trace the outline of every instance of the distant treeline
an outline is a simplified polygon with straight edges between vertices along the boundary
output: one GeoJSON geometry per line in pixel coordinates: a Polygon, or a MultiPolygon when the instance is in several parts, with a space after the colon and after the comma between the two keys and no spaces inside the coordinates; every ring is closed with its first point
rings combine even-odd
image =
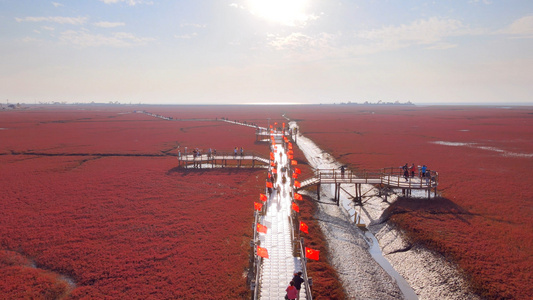
{"type": "Polygon", "coordinates": [[[404,103],[398,101],[392,102],[384,102],[380,100],[379,102],[374,103],[367,101],[366,101],[363,103],[352,102],[350,101],[346,103],[345,102],[341,102],[340,105],[416,105],[409,101],[408,101],[404,103]]]}

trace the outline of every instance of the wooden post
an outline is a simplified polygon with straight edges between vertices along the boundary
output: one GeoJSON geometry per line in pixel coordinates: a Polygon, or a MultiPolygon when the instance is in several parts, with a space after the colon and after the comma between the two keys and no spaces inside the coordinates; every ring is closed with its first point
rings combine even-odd
{"type": "Polygon", "coordinates": [[[317,185],[317,199],[320,200],[320,181],[317,185]]]}

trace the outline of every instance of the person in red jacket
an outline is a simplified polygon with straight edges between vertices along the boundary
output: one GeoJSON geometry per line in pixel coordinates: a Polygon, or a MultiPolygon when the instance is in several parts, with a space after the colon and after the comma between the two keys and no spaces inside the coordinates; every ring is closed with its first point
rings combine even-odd
{"type": "Polygon", "coordinates": [[[293,277],[292,282],[294,282],[294,285],[298,292],[297,299],[300,299],[300,295],[299,294],[301,289],[302,283],[305,281],[301,278],[302,272],[295,272],[293,277]]]}
{"type": "Polygon", "coordinates": [[[298,291],[294,285],[294,283],[295,282],[291,281],[289,286],[288,286],[286,290],[287,294],[286,293],[285,299],[291,300],[295,300],[298,296],[298,291]]]}

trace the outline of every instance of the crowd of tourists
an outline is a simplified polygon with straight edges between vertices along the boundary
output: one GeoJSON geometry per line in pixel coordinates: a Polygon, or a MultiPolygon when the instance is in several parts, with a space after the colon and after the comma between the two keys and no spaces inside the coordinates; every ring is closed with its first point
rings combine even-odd
{"type": "Polygon", "coordinates": [[[430,171],[426,165],[419,166],[421,165],[416,166],[413,162],[410,167],[407,162],[406,164],[399,168],[401,168],[403,172],[403,177],[405,178],[406,182],[409,181],[409,178],[413,178],[417,176],[422,179],[425,179],[427,185],[428,184],[433,180],[431,169],[430,171]]]}

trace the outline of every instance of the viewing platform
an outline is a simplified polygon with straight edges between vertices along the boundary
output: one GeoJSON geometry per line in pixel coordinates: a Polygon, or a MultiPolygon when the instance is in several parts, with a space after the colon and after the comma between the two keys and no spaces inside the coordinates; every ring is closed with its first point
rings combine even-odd
{"type": "Polygon", "coordinates": [[[178,161],[178,167],[185,168],[194,168],[198,169],[205,168],[209,168],[240,167],[251,167],[251,168],[268,166],[270,164],[270,160],[253,153],[247,153],[241,156],[240,154],[235,155],[230,151],[219,154],[210,154],[193,155],[195,154],[180,155],[177,157],[178,161]]]}
{"type": "Polygon", "coordinates": [[[428,171],[424,174],[419,173],[412,177],[403,177],[403,169],[390,167],[371,172],[365,170],[355,173],[349,170],[344,171],[335,169],[317,169],[314,176],[303,180],[297,190],[307,188],[312,186],[316,186],[318,199],[320,199],[320,186],[323,184],[335,184],[335,200],[338,200],[341,187],[342,184],[355,184],[355,194],[354,198],[359,202],[362,196],[361,191],[361,185],[364,184],[378,185],[384,187],[395,189],[402,189],[403,194],[409,196],[412,190],[425,190],[430,199],[432,189],[436,195],[438,183],[438,172],[434,171],[428,171]]]}

